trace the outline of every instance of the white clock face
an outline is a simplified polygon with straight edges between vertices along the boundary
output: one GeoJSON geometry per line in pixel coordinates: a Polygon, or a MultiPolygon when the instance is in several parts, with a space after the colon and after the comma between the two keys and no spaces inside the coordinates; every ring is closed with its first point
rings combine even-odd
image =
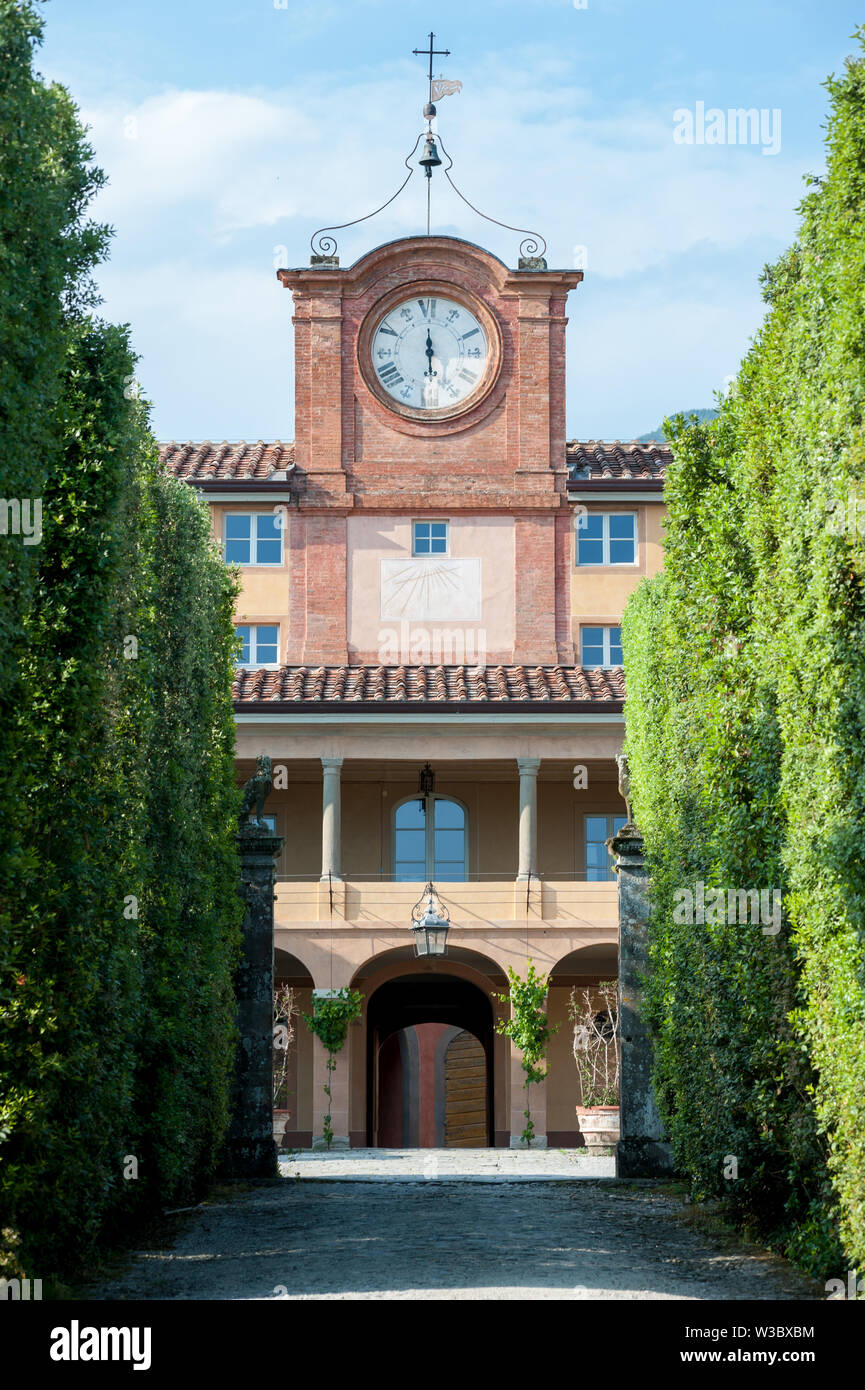
{"type": "Polygon", "coordinates": [[[489,356],[489,345],[484,331],[475,315],[460,303],[440,297],[414,297],[396,305],[383,317],[375,331],[371,346],[372,363],[377,378],[386,393],[402,406],[431,411],[457,406],[473,393],[485,375],[489,356]]]}

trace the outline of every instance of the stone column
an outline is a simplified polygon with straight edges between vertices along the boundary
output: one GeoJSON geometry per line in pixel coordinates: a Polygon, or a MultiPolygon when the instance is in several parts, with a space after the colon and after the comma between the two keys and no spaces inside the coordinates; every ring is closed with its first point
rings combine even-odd
{"type": "Polygon", "coordinates": [[[322,757],[323,781],[322,825],[322,855],[321,882],[341,881],[341,777],[342,757],[322,757]]]}
{"type": "Polygon", "coordinates": [[[236,835],[241,861],[241,894],[247,906],[242,930],[242,954],[235,981],[239,1038],[232,1092],[232,1114],[223,1167],[230,1177],[276,1177],[277,1161],[272,1122],[273,1044],[273,908],[276,858],[282,848],[283,838],[272,833],[264,824],[251,821],[236,835]]]}
{"type": "Polygon", "coordinates": [[[621,1178],[651,1178],[668,1176],[674,1171],[671,1150],[664,1140],[652,1082],[652,1041],[643,1017],[643,987],[648,966],[647,931],[650,904],[649,884],[642,837],[636,826],[630,822],[606,843],[616,858],[619,922],[619,1025],[621,1040],[620,1107],[620,1137],[617,1147],[617,1176],[621,1178]]]}
{"type": "Polygon", "coordinates": [[[525,881],[530,878],[537,878],[537,781],[540,762],[540,757],[522,757],[517,759],[520,779],[518,881],[525,881]]]}

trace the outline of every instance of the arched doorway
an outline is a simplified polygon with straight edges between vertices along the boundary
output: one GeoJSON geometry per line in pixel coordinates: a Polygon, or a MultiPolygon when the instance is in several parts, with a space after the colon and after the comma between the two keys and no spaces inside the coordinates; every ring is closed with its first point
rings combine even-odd
{"type": "Polygon", "coordinates": [[[444,973],[416,973],[397,977],[380,986],[370,997],[367,1016],[367,1144],[372,1147],[491,1147],[494,1142],[493,1115],[493,1014],[489,998],[480,988],[464,979],[444,973]]]}

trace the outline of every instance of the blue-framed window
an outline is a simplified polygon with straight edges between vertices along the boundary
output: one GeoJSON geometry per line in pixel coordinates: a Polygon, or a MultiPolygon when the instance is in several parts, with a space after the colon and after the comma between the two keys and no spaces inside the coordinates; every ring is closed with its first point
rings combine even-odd
{"type": "Polygon", "coordinates": [[[583,667],[619,667],[623,665],[621,630],[620,626],[593,626],[581,628],[581,663],[583,667]]]}
{"type": "Polygon", "coordinates": [[[245,667],[266,666],[277,666],[279,658],[279,625],[235,625],[235,632],[241,640],[241,649],[236,658],[236,663],[245,667]]]}
{"type": "Polygon", "coordinates": [[[282,561],[282,516],[273,512],[248,514],[229,513],[224,516],[224,557],[226,562],[242,565],[280,565],[282,561]]]}
{"type": "Polygon", "coordinates": [[[466,808],[458,801],[434,793],[421,797],[415,796],[398,804],[394,811],[394,877],[396,881],[463,881],[467,878],[468,830],[466,808]]]}
{"type": "Polygon", "coordinates": [[[446,555],[448,551],[448,521],[414,521],[413,526],[413,555],[417,556],[434,555],[446,555]]]}
{"type": "Polygon", "coordinates": [[[637,557],[636,513],[590,513],[581,517],[576,531],[577,539],[577,565],[635,565],[637,557]]]}
{"type": "Polygon", "coordinates": [[[584,818],[586,880],[591,882],[600,881],[610,881],[614,879],[613,860],[606,846],[606,840],[616,834],[624,826],[626,819],[624,815],[609,815],[587,814],[584,818]]]}

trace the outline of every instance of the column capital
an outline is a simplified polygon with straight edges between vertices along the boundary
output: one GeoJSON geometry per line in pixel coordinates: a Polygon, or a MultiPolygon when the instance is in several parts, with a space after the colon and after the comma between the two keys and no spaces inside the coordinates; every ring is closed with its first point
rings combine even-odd
{"type": "Polygon", "coordinates": [[[541,761],[540,757],[533,756],[517,757],[517,764],[520,775],[537,775],[541,761]]]}
{"type": "Polygon", "coordinates": [[[320,760],[324,771],[339,771],[343,764],[344,760],[342,756],[330,757],[332,756],[322,756],[320,760]]]}

